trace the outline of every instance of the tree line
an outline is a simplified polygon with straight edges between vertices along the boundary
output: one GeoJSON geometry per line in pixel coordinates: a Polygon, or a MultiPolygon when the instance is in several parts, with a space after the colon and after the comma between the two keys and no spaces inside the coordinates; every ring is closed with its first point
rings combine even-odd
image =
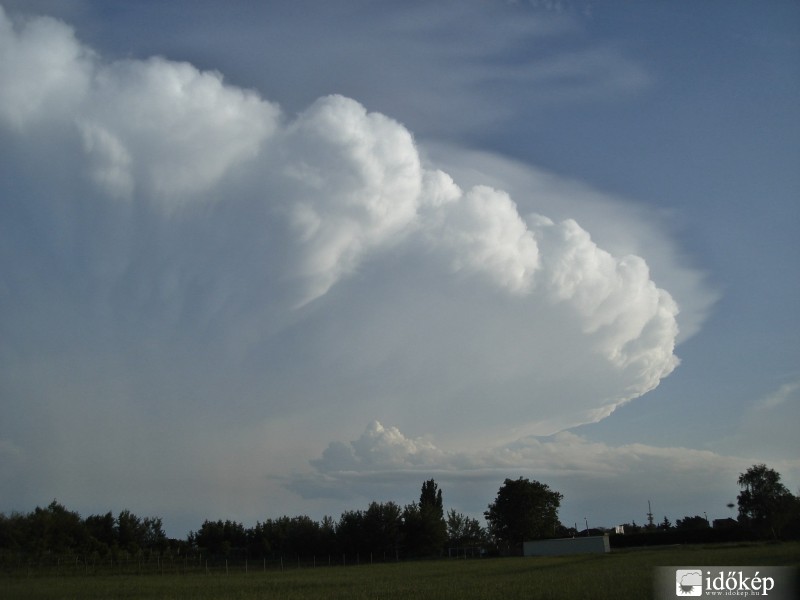
{"type": "Polygon", "coordinates": [[[423,483],[419,500],[402,507],[393,502],[372,502],[366,510],[349,510],[344,512],[337,521],[328,516],[318,522],[306,516],[284,517],[258,522],[254,527],[246,528],[240,523],[229,521],[205,521],[198,531],[190,533],[188,540],[192,547],[217,556],[256,556],[269,558],[307,556],[312,552],[319,556],[344,556],[381,560],[440,555],[447,544],[479,544],[485,541],[485,533],[476,520],[450,509],[445,516],[442,493],[435,481],[431,479],[423,483]]]}
{"type": "Polygon", "coordinates": [[[46,508],[37,507],[28,514],[13,513],[8,516],[0,513],[0,551],[19,553],[35,556],[66,554],[103,555],[126,553],[135,556],[143,553],[163,553],[171,543],[164,532],[161,519],[157,517],[140,518],[127,509],[122,511],[114,518],[112,511],[101,515],[92,515],[84,519],[76,512],[68,510],[54,499],[46,508]]]}
{"type": "MultiPolygon", "coordinates": [[[[470,553],[518,554],[526,540],[605,533],[601,530],[579,532],[576,527],[567,527],[559,521],[558,512],[563,495],[540,482],[521,477],[515,480],[506,479],[484,514],[486,525],[453,509],[445,512],[442,491],[432,478],[423,483],[418,501],[402,506],[392,502],[371,502],[366,509],[344,511],[337,521],[328,515],[318,522],[307,516],[283,517],[257,522],[252,528],[231,520],[205,520],[198,530],[190,532],[185,540],[167,539],[159,517],[140,517],[125,509],[116,516],[110,512],[84,518],[55,501],[30,513],[0,514],[0,553],[33,556],[74,554],[99,556],[202,555],[207,557],[243,559],[267,559],[336,556],[351,560],[393,560],[470,553]]],[[[778,538],[800,538],[800,499],[789,492],[780,481],[780,474],[762,464],[753,466],[739,477],[738,518],[732,525],[751,537],[778,538]]],[[[687,516],[673,524],[666,518],[658,525],[653,524],[643,527],[628,525],[630,532],[652,533],[697,530],[711,527],[706,518],[687,516]]]]}
{"type": "Polygon", "coordinates": [[[328,515],[318,522],[307,516],[283,517],[265,520],[249,528],[233,520],[205,520],[198,530],[190,532],[185,540],[169,539],[164,532],[162,520],[157,517],[139,517],[127,509],[114,516],[111,512],[83,517],[54,500],[45,508],[38,507],[30,513],[0,514],[0,553],[33,556],[76,554],[115,558],[135,556],[201,554],[207,557],[243,559],[250,558],[278,559],[283,557],[338,556],[379,560],[439,556],[449,547],[461,549],[483,546],[488,543],[487,533],[477,520],[451,509],[445,514],[442,491],[432,478],[422,484],[419,500],[402,507],[394,502],[373,502],[364,510],[347,510],[336,521],[328,515]]]}

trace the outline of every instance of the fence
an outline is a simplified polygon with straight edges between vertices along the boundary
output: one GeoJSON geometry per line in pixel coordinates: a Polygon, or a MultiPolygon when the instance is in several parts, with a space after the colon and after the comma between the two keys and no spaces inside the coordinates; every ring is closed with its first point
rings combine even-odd
{"type": "MultiPolygon", "coordinates": [[[[333,567],[350,567],[378,563],[399,562],[404,560],[399,554],[385,553],[378,555],[371,553],[350,555],[346,554],[312,554],[308,556],[252,557],[232,557],[210,556],[199,553],[187,555],[134,555],[110,556],[72,554],[36,556],[6,551],[0,554],[0,575],[17,577],[36,576],[98,576],[121,575],[179,575],[202,574],[239,574],[333,567]]],[[[469,558],[480,558],[480,553],[470,553],[469,558]]],[[[462,552],[452,557],[467,558],[462,552]]]]}

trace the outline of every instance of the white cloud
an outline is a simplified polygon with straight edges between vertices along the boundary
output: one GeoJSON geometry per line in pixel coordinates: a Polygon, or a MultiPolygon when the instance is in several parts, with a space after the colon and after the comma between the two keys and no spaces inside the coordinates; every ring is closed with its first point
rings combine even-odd
{"type": "MultiPolygon", "coordinates": [[[[339,96],[329,96],[316,102],[287,127],[281,140],[281,147],[276,150],[283,177],[275,199],[289,214],[303,253],[299,275],[307,280],[309,288],[302,301],[310,301],[324,294],[342,277],[352,273],[365,255],[402,236],[415,220],[422,183],[422,168],[410,133],[398,123],[381,114],[367,112],[364,107],[353,100],[339,96]]],[[[265,193],[275,193],[272,181],[265,193]]]]}
{"type": "Polygon", "coordinates": [[[686,341],[697,332],[720,295],[706,283],[704,274],[688,263],[669,236],[675,226],[669,214],[650,212],[640,204],[604,193],[575,181],[571,181],[539,168],[488,152],[459,148],[448,144],[426,141],[423,146],[425,161],[443,168],[463,186],[486,184],[506,190],[515,201],[532,228],[541,220],[544,225],[577,220],[601,253],[606,252],[617,258],[638,256],[645,259],[651,278],[670,293],[680,307],[680,327],[677,342],[686,341]],[[543,222],[541,215],[547,215],[543,222]]]}
{"type": "MultiPolygon", "coordinates": [[[[127,171],[126,179],[141,185],[143,193],[155,196],[167,206],[178,202],[187,195],[205,192],[222,178],[230,169],[256,157],[264,140],[272,134],[277,126],[278,109],[251,92],[224,85],[221,74],[211,72],[201,72],[191,65],[154,58],[147,61],[122,61],[103,66],[95,74],[91,95],[77,117],[87,142],[84,147],[94,163],[112,160],[112,172],[127,171]],[[99,145],[90,142],[103,140],[99,145]]],[[[96,165],[93,175],[102,179],[105,171],[96,165]]]]}
{"type": "Polygon", "coordinates": [[[24,21],[15,26],[0,8],[0,78],[7,83],[0,94],[0,117],[19,129],[60,120],[77,126],[81,134],[91,177],[113,195],[130,196],[135,190],[141,195],[153,195],[169,208],[187,194],[200,194],[215,184],[233,167],[241,165],[258,154],[264,140],[275,131],[279,114],[276,106],[259,98],[255,93],[225,85],[219,73],[199,71],[190,64],[174,62],[156,57],[145,61],[131,60],[102,63],[91,50],[80,44],[69,27],[50,18],[39,17],[24,21]]]}
{"type": "Polygon", "coordinates": [[[134,185],[132,171],[132,156],[120,139],[107,130],[93,123],[84,123],[80,128],[86,153],[89,157],[91,177],[99,187],[103,188],[111,195],[126,199],[130,198],[134,191],[134,185]]]}
{"type": "Polygon", "coordinates": [[[539,268],[539,254],[536,240],[521,218],[514,203],[506,193],[484,186],[476,186],[468,191],[459,201],[444,205],[443,227],[439,227],[438,218],[434,222],[436,226],[430,234],[433,244],[442,246],[449,255],[452,268],[457,272],[462,270],[485,274],[497,284],[513,293],[524,294],[532,289],[534,272],[539,268]]]}
{"type": "Polygon", "coordinates": [[[322,458],[311,461],[321,472],[332,471],[361,471],[374,469],[428,467],[436,461],[441,459],[445,454],[429,442],[421,439],[410,439],[405,436],[395,427],[384,427],[379,421],[373,421],[368,426],[360,438],[347,444],[332,442],[323,453],[322,458]]]}
{"type": "Polygon", "coordinates": [[[584,320],[583,330],[588,334],[600,334],[604,339],[604,351],[609,360],[625,369],[638,361],[642,373],[650,367],[657,368],[650,379],[650,385],[654,386],[660,378],[670,373],[677,363],[672,354],[678,330],[676,320],[678,307],[670,295],[657,287],[651,279],[648,267],[641,257],[630,255],[617,258],[597,246],[586,232],[574,220],[566,220],[556,227],[552,223],[540,220],[543,237],[550,243],[544,255],[547,290],[554,299],[569,303],[584,320]]]}
{"type": "Polygon", "coordinates": [[[93,53],[78,43],[71,28],[56,20],[44,17],[36,18],[21,24],[13,23],[0,5],[0,81],[10,82],[0,88],[0,117],[18,127],[49,117],[63,118],[69,114],[85,95],[90,84],[93,66],[93,53]]]}

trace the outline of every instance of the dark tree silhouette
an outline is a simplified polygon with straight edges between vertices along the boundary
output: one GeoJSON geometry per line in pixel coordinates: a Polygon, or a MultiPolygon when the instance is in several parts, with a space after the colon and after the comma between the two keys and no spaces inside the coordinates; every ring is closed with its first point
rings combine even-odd
{"type": "Polygon", "coordinates": [[[692,530],[705,529],[709,528],[709,523],[705,517],[697,515],[695,516],[686,516],[682,519],[677,519],[675,528],[681,530],[692,530]]]}
{"type": "Polygon", "coordinates": [[[546,484],[521,478],[516,480],[506,479],[495,500],[484,514],[488,524],[489,532],[507,552],[520,553],[523,541],[553,537],[559,526],[558,511],[563,495],[552,490],[546,484]]]}
{"type": "Polygon", "coordinates": [[[739,521],[763,534],[770,534],[772,538],[777,538],[786,524],[797,518],[800,511],[800,500],[791,494],[787,488],[780,482],[781,477],[779,473],[763,464],[758,464],[751,467],[739,476],[738,483],[742,490],[738,495],[739,521]]]}
{"type": "Polygon", "coordinates": [[[458,512],[454,509],[450,509],[447,514],[447,519],[448,545],[453,548],[472,547],[483,545],[486,540],[486,533],[484,529],[476,519],[466,516],[462,513],[458,512]]]}

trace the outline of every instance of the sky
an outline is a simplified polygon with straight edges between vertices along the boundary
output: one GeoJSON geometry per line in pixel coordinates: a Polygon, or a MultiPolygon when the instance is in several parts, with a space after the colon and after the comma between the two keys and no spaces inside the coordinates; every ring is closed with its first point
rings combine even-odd
{"type": "Polygon", "coordinates": [[[0,0],[0,512],[29,511],[55,499],[84,516],[128,509],[141,516],[161,516],[168,535],[182,537],[208,519],[234,519],[247,525],[284,515],[334,516],[376,501],[414,502],[425,479],[436,479],[447,507],[480,518],[506,478],[529,477],[562,492],[561,522],[602,526],[645,521],[649,500],[657,521],[705,514],[710,519],[734,516],[738,475],[757,462],[778,470],[789,490],[800,494],[800,319],[800,209],[800,6],[795,2],[592,2],[588,1],[336,2],[0,0]]]}

